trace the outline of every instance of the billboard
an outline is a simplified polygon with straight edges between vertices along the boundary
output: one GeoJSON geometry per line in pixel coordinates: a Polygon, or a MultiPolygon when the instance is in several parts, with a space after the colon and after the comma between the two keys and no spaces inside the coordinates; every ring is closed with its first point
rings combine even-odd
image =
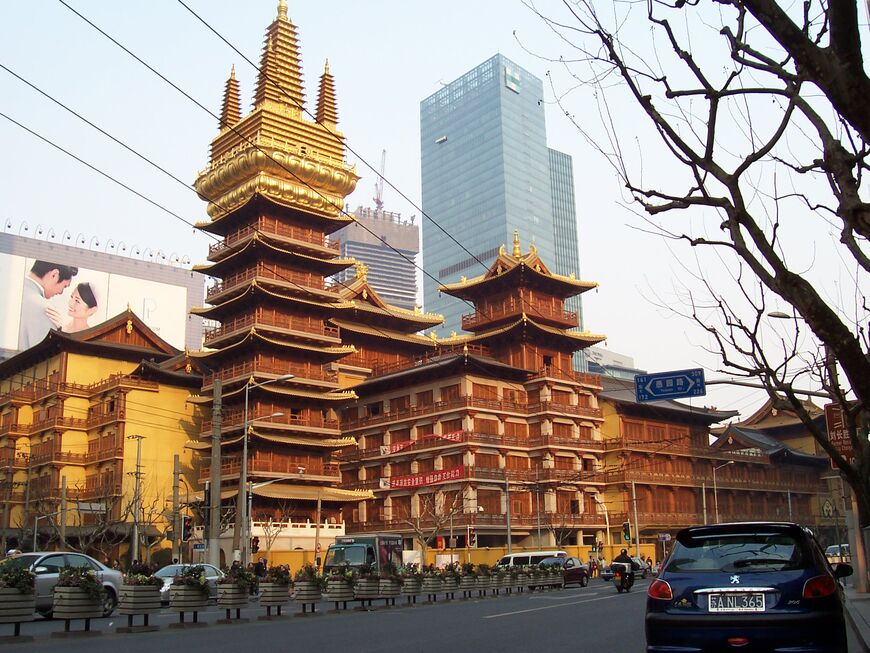
{"type": "Polygon", "coordinates": [[[184,349],[187,320],[187,287],[70,265],[62,260],[41,260],[36,258],[0,253],[0,285],[6,292],[3,315],[0,321],[0,349],[20,351],[39,343],[50,330],[55,328],[71,333],[92,327],[124,311],[128,307],[162,338],[178,349],[184,349]]]}

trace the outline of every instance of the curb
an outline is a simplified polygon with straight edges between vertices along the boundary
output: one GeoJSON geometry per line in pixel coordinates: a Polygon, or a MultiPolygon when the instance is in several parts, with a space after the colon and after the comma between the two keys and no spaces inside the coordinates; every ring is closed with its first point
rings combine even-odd
{"type": "Polygon", "coordinates": [[[852,613],[854,608],[853,605],[852,600],[847,598],[845,601],[845,608],[844,612],[848,622],[854,633],[856,639],[861,647],[863,653],[870,653],[870,646],[867,641],[866,641],[856,620],[852,613]]]}

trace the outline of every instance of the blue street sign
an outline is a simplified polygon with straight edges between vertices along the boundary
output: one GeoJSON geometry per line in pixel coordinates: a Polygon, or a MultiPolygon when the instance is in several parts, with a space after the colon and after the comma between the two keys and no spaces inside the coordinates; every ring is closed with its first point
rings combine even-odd
{"type": "Polygon", "coordinates": [[[703,368],[692,369],[635,376],[635,386],[636,398],[638,402],[644,402],[700,396],[706,395],[704,373],[703,368]]]}
{"type": "Polygon", "coordinates": [[[202,551],[206,549],[206,547],[205,543],[193,543],[192,549],[195,551],[202,551]]]}

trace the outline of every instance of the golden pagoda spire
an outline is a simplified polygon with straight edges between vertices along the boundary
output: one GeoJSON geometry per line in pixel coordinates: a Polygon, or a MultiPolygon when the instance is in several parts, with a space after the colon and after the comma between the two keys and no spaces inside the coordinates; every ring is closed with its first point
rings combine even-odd
{"type": "Polygon", "coordinates": [[[241,120],[241,106],[239,88],[239,83],[235,76],[234,65],[231,70],[231,74],[226,83],[224,97],[219,122],[219,128],[222,130],[235,126],[241,120]]]}
{"type": "Polygon", "coordinates": [[[316,121],[321,124],[326,124],[334,127],[338,121],[334,87],[334,81],[329,71],[329,64],[327,59],[325,65],[323,74],[321,75],[318,96],[316,112],[316,121]]]}
{"type": "Polygon", "coordinates": [[[260,65],[260,71],[254,97],[255,109],[266,103],[286,105],[298,112],[303,111],[304,97],[301,65],[296,27],[287,18],[287,4],[285,0],[281,0],[278,5],[278,14],[275,20],[267,29],[265,43],[260,65]]]}
{"type": "Polygon", "coordinates": [[[521,258],[522,255],[520,245],[518,230],[514,230],[513,249],[512,253],[515,258],[521,258]]]}

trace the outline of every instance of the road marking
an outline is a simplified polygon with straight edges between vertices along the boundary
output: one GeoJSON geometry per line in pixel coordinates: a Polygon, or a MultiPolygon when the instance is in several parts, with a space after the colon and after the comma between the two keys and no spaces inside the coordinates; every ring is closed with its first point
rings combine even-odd
{"type": "MultiPolygon", "coordinates": [[[[533,612],[573,605],[581,604],[597,600],[606,600],[623,596],[620,594],[613,594],[613,595],[592,599],[586,599],[569,603],[563,603],[556,605],[550,605],[498,614],[484,616],[483,619],[487,619],[504,617],[533,612]]],[[[635,596],[646,596],[641,594],[635,594],[635,596]]]]}
{"type": "Polygon", "coordinates": [[[533,596],[528,598],[531,600],[538,600],[561,601],[571,600],[576,598],[581,594],[585,597],[594,597],[600,594],[596,592],[589,593],[585,592],[582,593],[578,592],[576,593],[572,593],[559,595],[541,596],[533,596]]]}

